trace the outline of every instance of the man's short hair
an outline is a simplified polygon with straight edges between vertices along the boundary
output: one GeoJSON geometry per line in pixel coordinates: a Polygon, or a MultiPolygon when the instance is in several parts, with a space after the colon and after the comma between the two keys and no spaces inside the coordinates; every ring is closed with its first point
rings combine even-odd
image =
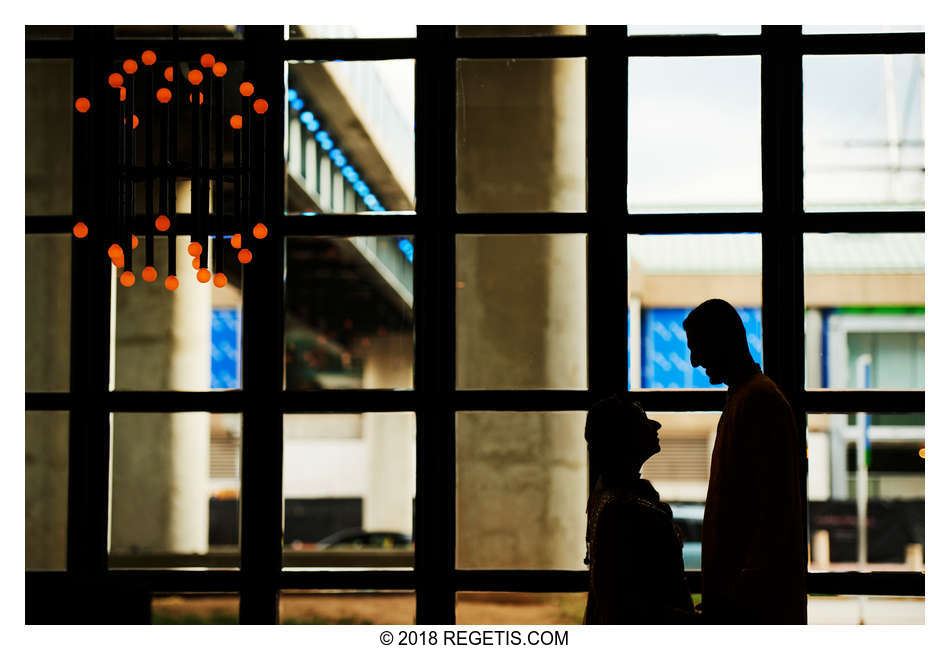
{"type": "Polygon", "coordinates": [[[683,322],[684,329],[688,332],[702,332],[703,339],[726,341],[736,345],[741,344],[747,347],[746,330],[736,309],[725,300],[714,298],[705,301],[691,311],[683,322]]]}

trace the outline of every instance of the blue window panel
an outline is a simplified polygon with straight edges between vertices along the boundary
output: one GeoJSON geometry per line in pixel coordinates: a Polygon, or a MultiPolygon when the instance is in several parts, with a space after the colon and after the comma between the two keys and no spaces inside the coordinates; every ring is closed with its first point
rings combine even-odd
{"type": "Polygon", "coordinates": [[[211,389],[233,389],[240,388],[240,314],[238,309],[212,309],[211,355],[211,389]]]}
{"type": "MultiPolygon", "coordinates": [[[[692,368],[690,361],[690,355],[682,323],[692,308],[659,308],[643,310],[641,314],[641,387],[674,389],[723,387],[711,384],[702,367],[692,368]]],[[[762,358],[762,337],[761,308],[737,308],[746,330],[750,351],[754,360],[761,365],[762,358]]]]}

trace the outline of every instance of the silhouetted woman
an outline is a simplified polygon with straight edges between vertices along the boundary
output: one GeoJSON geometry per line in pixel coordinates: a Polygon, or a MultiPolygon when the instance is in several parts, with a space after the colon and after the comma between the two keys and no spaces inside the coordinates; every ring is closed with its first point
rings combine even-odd
{"type": "Polygon", "coordinates": [[[662,502],[650,482],[640,478],[641,465],[660,450],[658,437],[659,423],[648,418],[639,404],[625,397],[613,396],[595,404],[588,414],[585,432],[592,471],[600,474],[587,504],[587,562],[590,567],[590,583],[584,624],[654,624],[695,622],[695,615],[683,568],[681,534],[673,522],[670,507],[662,502]]]}

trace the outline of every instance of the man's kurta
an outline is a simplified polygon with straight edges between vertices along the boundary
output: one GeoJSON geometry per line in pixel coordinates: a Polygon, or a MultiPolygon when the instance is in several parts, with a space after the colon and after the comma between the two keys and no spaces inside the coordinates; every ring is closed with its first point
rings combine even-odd
{"type": "Polygon", "coordinates": [[[709,622],[806,624],[806,557],[801,489],[801,451],[793,413],[789,404],[773,381],[761,373],[757,365],[747,378],[730,386],[726,405],[719,421],[711,466],[702,533],[703,611],[709,622]]]}

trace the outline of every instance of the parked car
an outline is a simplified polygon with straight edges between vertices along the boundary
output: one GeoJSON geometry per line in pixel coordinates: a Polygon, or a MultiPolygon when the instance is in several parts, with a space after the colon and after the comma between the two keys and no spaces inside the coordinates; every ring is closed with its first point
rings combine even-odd
{"type": "Polygon", "coordinates": [[[332,534],[318,541],[316,547],[321,550],[332,549],[375,549],[398,550],[412,549],[413,545],[412,537],[403,533],[387,531],[366,531],[356,528],[342,530],[332,534]]]}

